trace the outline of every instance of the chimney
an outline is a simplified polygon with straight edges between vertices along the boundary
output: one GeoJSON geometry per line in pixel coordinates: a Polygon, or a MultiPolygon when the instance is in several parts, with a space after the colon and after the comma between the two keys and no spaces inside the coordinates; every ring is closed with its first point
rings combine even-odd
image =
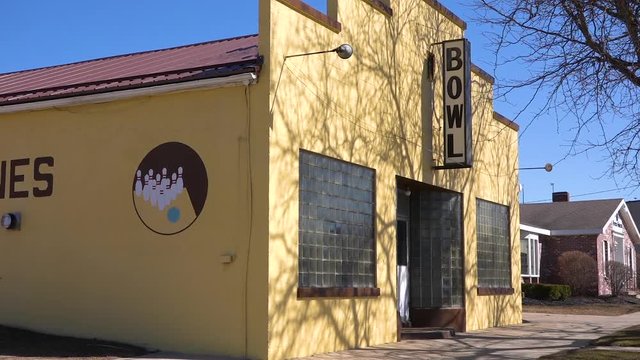
{"type": "Polygon", "coordinates": [[[570,199],[569,192],[564,191],[562,192],[553,192],[552,195],[552,201],[555,202],[569,202],[569,197],[570,199]]]}

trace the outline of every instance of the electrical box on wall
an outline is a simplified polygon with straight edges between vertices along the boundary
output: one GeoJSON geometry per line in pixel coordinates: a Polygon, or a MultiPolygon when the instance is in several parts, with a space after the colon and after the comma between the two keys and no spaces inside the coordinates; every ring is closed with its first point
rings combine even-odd
{"type": "Polygon", "coordinates": [[[19,230],[20,228],[21,221],[21,217],[20,213],[19,213],[13,212],[15,213],[4,213],[0,218],[0,225],[3,229],[10,230],[19,230]]]}

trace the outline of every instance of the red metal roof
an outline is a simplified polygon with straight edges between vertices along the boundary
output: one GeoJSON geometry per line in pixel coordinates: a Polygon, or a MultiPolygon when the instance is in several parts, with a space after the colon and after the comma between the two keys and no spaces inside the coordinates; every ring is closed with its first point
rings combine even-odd
{"type": "Polygon", "coordinates": [[[261,58],[258,54],[258,35],[244,36],[165,49],[130,54],[17,72],[0,74],[0,106],[7,105],[106,92],[226,76],[243,73],[260,71],[261,58]]]}

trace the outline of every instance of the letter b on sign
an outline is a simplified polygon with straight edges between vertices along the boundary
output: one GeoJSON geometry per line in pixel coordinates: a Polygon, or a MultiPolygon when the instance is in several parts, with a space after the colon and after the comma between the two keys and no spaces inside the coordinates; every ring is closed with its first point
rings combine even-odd
{"type": "Polygon", "coordinates": [[[446,66],[446,71],[453,71],[461,69],[463,65],[462,53],[460,48],[446,48],[445,54],[446,66]]]}

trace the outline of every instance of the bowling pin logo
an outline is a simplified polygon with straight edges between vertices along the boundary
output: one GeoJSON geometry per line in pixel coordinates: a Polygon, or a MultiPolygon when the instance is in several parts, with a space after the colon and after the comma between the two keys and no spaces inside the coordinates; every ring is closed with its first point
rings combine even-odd
{"type": "Polygon", "coordinates": [[[199,156],[191,147],[179,142],[169,142],[160,145],[153,149],[143,158],[134,174],[132,189],[134,207],[138,216],[144,225],[152,231],[164,235],[172,235],[183,231],[193,224],[203,210],[206,201],[208,189],[208,178],[204,164],[199,156]]]}

